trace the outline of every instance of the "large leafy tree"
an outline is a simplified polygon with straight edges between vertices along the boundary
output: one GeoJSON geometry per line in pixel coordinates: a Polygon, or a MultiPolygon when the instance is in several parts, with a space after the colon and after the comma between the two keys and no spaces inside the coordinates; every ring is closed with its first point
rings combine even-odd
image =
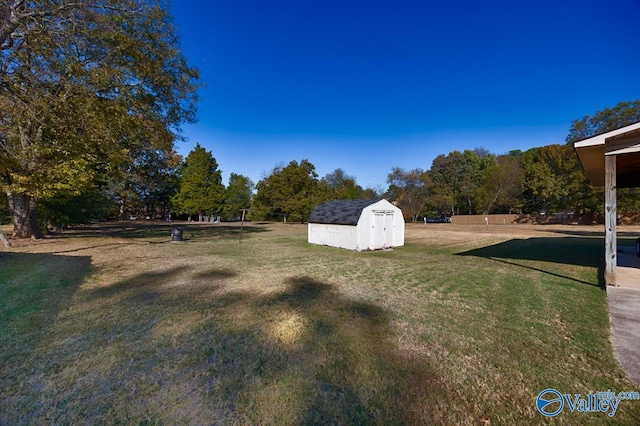
{"type": "Polygon", "coordinates": [[[465,204],[467,209],[468,214],[478,213],[481,207],[476,205],[478,194],[480,190],[488,172],[491,167],[496,165],[496,157],[484,148],[480,147],[473,150],[465,150],[463,153],[464,162],[463,160],[464,177],[460,195],[461,200],[461,204],[465,204]]]}
{"type": "Polygon", "coordinates": [[[174,151],[151,149],[143,149],[135,155],[134,161],[124,164],[122,169],[109,181],[108,192],[111,198],[119,206],[119,215],[122,220],[129,214],[153,218],[169,216],[171,200],[178,190],[178,170],[183,161],[181,156],[174,151]]]}
{"type": "Polygon", "coordinates": [[[553,212],[573,210],[577,201],[576,196],[576,191],[584,177],[576,174],[581,167],[577,158],[570,147],[555,144],[541,147],[532,148],[519,157],[523,172],[523,194],[525,205],[525,211],[532,212],[553,212]]]}
{"type": "Polygon", "coordinates": [[[255,186],[251,179],[245,176],[234,173],[230,173],[229,184],[226,189],[226,195],[224,205],[223,214],[225,218],[230,219],[241,216],[243,209],[249,209],[253,195],[253,190],[255,186]]]}
{"type": "Polygon", "coordinates": [[[432,184],[437,190],[438,205],[447,201],[449,205],[448,210],[453,214],[459,214],[461,209],[470,215],[476,211],[475,201],[484,176],[489,167],[495,164],[495,157],[482,148],[477,148],[474,150],[454,151],[446,155],[440,155],[433,160],[429,174],[432,184]]]}
{"type": "MultiPolygon", "coordinates": [[[[436,194],[430,193],[437,196],[437,202],[431,200],[431,204],[436,204],[444,211],[455,214],[457,205],[457,197],[459,184],[458,182],[460,172],[454,163],[450,158],[452,154],[447,155],[440,154],[432,161],[432,165],[428,173],[433,187],[437,189],[436,194]]],[[[456,156],[462,156],[458,151],[456,156]]]]}
{"type": "Polygon", "coordinates": [[[343,169],[339,168],[326,175],[322,179],[329,189],[334,192],[333,197],[336,199],[372,199],[378,197],[376,191],[370,188],[364,189],[356,183],[356,177],[347,174],[343,169]]]}
{"type": "Polygon", "coordinates": [[[591,116],[585,116],[581,119],[574,120],[571,125],[569,132],[566,138],[567,144],[572,144],[577,141],[588,138],[639,122],[640,122],[640,101],[630,101],[626,102],[619,102],[616,106],[598,111],[591,116]]]}
{"type": "Polygon", "coordinates": [[[495,164],[488,166],[484,174],[480,185],[477,192],[477,202],[485,215],[493,212],[508,213],[520,210],[520,200],[522,193],[522,169],[520,165],[518,157],[513,155],[501,155],[496,158],[495,164]]]}
{"type": "Polygon", "coordinates": [[[287,217],[292,221],[306,221],[314,207],[333,198],[325,182],[319,180],[313,164],[304,158],[300,163],[292,161],[285,167],[276,167],[269,176],[258,182],[256,186],[257,192],[253,202],[251,215],[253,219],[260,220],[287,217]]]}
{"type": "Polygon", "coordinates": [[[83,191],[79,193],[70,191],[66,192],[58,192],[50,197],[45,197],[39,200],[39,220],[43,225],[49,228],[58,230],[67,228],[69,226],[105,219],[110,217],[114,217],[114,204],[105,192],[95,188],[83,191]]]}
{"type": "Polygon", "coordinates": [[[222,183],[221,172],[216,161],[211,152],[197,144],[187,156],[181,171],[179,191],[173,199],[175,206],[179,212],[190,215],[198,214],[201,222],[204,215],[218,214],[222,212],[225,198],[225,189],[222,183]]]}
{"type": "Polygon", "coordinates": [[[425,185],[426,175],[424,171],[418,168],[408,171],[398,167],[394,167],[387,177],[387,181],[389,188],[387,195],[395,201],[409,219],[415,222],[422,210],[427,200],[427,186],[425,185]]]}
{"type": "Polygon", "coordinates": [[[197,72],[188,66],[178,47],[178,40],[167,11],[168,3],[162,0],[85,0],[76,2],[57,0],[30,1],[24,0],[8,0],[0,5],[0,182],[14,219],[14,234],[19,237],[40,236],[37,221],[37,201],[60,192],[79,193],[105,181],[108,175],[130,162],[140,146],[170,151],[181,123],[194,119],[197,72]]]}

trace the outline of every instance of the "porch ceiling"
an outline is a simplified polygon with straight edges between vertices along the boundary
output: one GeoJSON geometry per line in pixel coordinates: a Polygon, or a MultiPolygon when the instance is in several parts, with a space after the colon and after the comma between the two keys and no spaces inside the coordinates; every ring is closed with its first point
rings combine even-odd
{"type": "Polygon", "coordinates": [[[640,187],[640,122],[631,125],[575,143],[574,147],[587,174],[592,185],[597,186],[604,186],[604,156],[616,155],[617,181],[617,188],[640,187]]]}

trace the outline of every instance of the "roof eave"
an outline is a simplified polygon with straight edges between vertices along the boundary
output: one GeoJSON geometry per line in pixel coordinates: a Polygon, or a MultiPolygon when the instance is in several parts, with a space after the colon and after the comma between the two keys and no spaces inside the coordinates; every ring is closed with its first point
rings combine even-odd
{"type": "MultiPolygon", "coordinates": [[[[574,148],[587,175],[592,186],[604,186],[605,182],[605,156],[620,155],[636,155],[640,154],[640,122],[580,141],[574,143],[574,148]]],[[[636,184],[629,180],[629,176],[622,176],[617,186],[622,187],[629,187],[636,184]]]]}

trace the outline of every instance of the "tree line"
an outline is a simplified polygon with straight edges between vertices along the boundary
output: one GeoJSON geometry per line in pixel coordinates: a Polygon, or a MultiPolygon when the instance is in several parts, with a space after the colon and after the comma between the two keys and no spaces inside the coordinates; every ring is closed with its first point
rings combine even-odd
{"type": "MultiPolygon", "coordinates": [[[[222,181],[221,171],[213,154],[198,144],[184,159],[172,149],[142,149],[128,165],[101,184],[75,194],[63,190],[39,199],[41,227],[62,227],[94,220],[114,218],[183,219],[204,220],[213,216],[226,220],[237,220],[248,210],[248,220],[306,221],[315,206],[334,199],[370,199],[384,197],[394,202],[403,210],[406,221],[416,221],[428,216],[507,213],[537,214],[572,213],[592,221],[603,209],[603,189],[591,186],[573,148],[573,142],[589,136],[640,121],[640,102],[626,102],[573,122],[565,143],[532,148],[524,152],[516,150],[503,154],[494,154],[483,148],[439,154],[428,169],[416,168],[408,171],[396,166],[387,175],[388,189],[384,191],[359,186],[355,178],[340,168],[322,177],[318,175],[314,165],[306,159],[276,166],[256,184],[244,175],[231,173],[227,186],[222,181]]],[[[619,190],[619,210],[622,214],[639,212],[640,194],[636,189],[619,190]]],[[[0,216],[9,214],[5,197],[4,206],[0,207],[0,216]]]]}
{"type": "MultiPolygon", "coordinates": [[[[572,122],[565,143],[532,148],[524,152],[517,150],[498,155],[489,152],[483,148],[453,152],[435,157],[429,170],[417,169],[409,170],[394,168],[388,176],[389,189],[386,196],[397,201],[407,219],[416,221],[419,216],[434,215],[486,214],[499,213],[537,214],[569,213],[590,221],[602,214],[604,199],[603,188],[592,187],[573,147],[574,142],[635,123],[640,121],[640,101],[623,102],[572,122]]],[[[640,210],[640,192],[636,189],[618,189],[618,212],[623,215],[637,215],[640,210]]]]}
{"type": "MultiPolygon", "coordinates": [[[[340,168],[320,178],[311,162],[305,159],[276,167],[253,187],[252,182],[244,177],[233,175],[225,197],[206,196],[202,199],[209,203],[208,212],[224,212],[226,218],[239,214],[240,209],[251,208],[249,218],[256,220],[278,220],[305,221],[315,206],[334,199],[365,199],[383,196],[396,203],[403,210],[406,220],[415,221],[427,216],[509,213],[537,215],[548,215],[556,213],[569,213],[590,222],[602,213],[604,199],[603,188],[592,187],[573,147],[574,142],[640,121],[640,101],[625,102],[573,121],[564,144],[556,144],[532,148],[524,152],[516,150],[503,154],[494,154],[483,148],[441,154],[434,159],[429,169],[416,168],[411,170],[393,167],[387,177],[388,189],[383,193],[371,188],[364,189],[356,183],[356,178],[340,168]],[[237,204],[228,201],[232,199],[239,200],[237,204]],[[242,184],[234,182],[242,177],[242,184]],[[214,199],[219,200],[214,208],[214,199]]],[[[640,206],[640,194],[637,189],[618,190],[618,211],[622,214],[637,214],[640,206]]],[[[219,186],[219,176],[212,172],[219,186]]],[[[181,191],[188,191],[183,183],[181,191]]],[[[189,213],[197,214],[195,207],[189,213]]],[[[220,185],[219,194],[224,192],[220,185]]]]}
{"type": "MultiPolygon", "coordinates": [[[[603,189],[591,187],[573,148],[574,141],[640,121],[640,102],[625,102],[573,122],[565,143],[532,148],[524,152],[516,150],[503,154],[494,154],[483,148],[439,154],[428,169],[405,170],[399,167],[392,168],[387,177],[388,189],[384,191],[359,186],[355,178],[340,168],[322,177],[318,176],[314,165],[306,159],[276,166],[256,184],[244,175],[231,173],[227,186],[222,181],[221,171],[213,154],[198,144],[184,159],[172,150],[142,149],[128,165],[102,184],[74,194],[64,191],[41,198],[41,225],[61,227],[96,219],[137,217],[155,219],[178,218],[200,220],[214,216],[227,220],[238,220],[247,210],[249,220],[306,221],[312,209],[318,205],[334,199],[368,199],[384,197],[396,203],[403,210],[406,220],[415,221],[428,216],[507,213],[535,214],[572,213],[591,221],[603,208],[603,189]]],[[[619,190],[619,210],[622,214],[639,212],[640,194],[636,189],[619,190]]],[[[8,214],[5,195],[4,215],[8,214]]]]}

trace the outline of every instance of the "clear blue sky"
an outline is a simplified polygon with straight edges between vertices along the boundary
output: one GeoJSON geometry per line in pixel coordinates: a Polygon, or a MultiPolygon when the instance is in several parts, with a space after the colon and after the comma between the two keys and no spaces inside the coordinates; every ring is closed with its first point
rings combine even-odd
{"type": "Polygon", "coordinates": [[[392,167],[429,169],[436,155],[483,146],[495,154],[563,142],[572,121],[623,101],[640,99],[640,0],[435,1],[266,0],[173,0],[172,11],[186,57],[200,72],[205,87],[200,91],[198,124],[183,127],[188,141],[178,144],[178,152],[185,156],[198,142],[214,154],[227,185],[230,172],[246,175],[256,183],[276,165],[309,159],[321,177],[340,167],[355,177],[359,185],[386,188],[385,180],[392,167]]]}

